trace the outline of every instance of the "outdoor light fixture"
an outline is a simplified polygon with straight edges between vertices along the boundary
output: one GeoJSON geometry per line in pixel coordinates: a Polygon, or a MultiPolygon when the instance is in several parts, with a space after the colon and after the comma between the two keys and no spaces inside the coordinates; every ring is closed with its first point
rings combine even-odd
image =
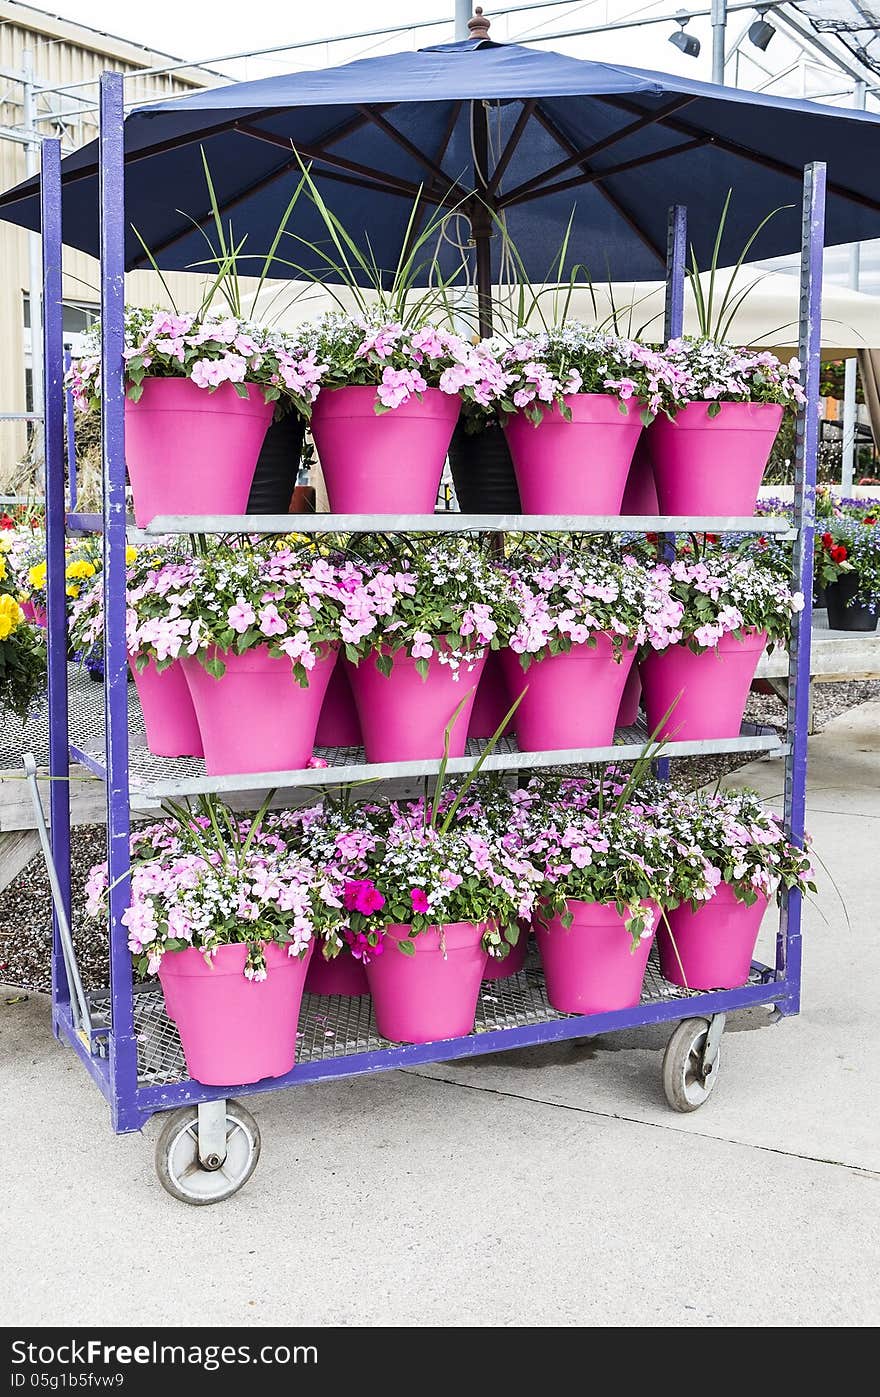
{"type": "Polygon", "coordinates": [[[679,31],[667,37],[669,42],[687,56],[694,58],[699,56],[701,47],[699,39],[695,36],[685,32],[685,28],[689,21],[690,16],[682,10],[676,20],[680,27],[679,31]]]}
{"type": "Polygon", "coordinates": [[[749,26],[748,35],[750,42],[760,50],[765,52],[776,31],[775,27],[765,19],[763,13],[759,12],[759,17],[749,26]]]}

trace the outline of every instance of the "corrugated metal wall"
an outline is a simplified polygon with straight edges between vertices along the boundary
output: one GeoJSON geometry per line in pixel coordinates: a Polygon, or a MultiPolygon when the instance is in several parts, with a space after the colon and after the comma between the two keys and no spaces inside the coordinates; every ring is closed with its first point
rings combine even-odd
{"type": "MultiPolygon", "coordinates": [[[[75,25],[20,5],[0,4],[0,126],[22,126],[22,86],[4,74],[22,71],[24,50],[31,50],[36,78],[51,84],[79,83],[109,69],[134,73],[140,67],[161,66],[164,57],[91,32],[75,25]]],[[[24,295],[29,283],[27,234],[0,221],[0,412],[25,411],[25,364],[24,295]]],[[[137,101],[187,92],[200,85],[212,85],[221,79],[189,69],[185,79],[177,75],[146,76],[126,82],[126,101],[137,101]]],[[[71,300],[98,302],[98,264],[86,255],[66,249],[64,295],[71,300]]],[[[25,146],[0,137],[0,189],[6,190],[26,177],[25,146]]],[[[0,490],[26,445],[23,426],[0,423],[0,490]]],[[[95,111],[84,111],[81,116],[65,117],[65,149],[84,144],[97,136],[95,111]]],[[[128,278],[126,293],[128,301],[145,304],[163,300],[157,279],[150,273],[135,273],[128,278]]],[[[60,92],[38,97],[37,112],[69,113],[77,104],[60,92]]],[[[187,306],[197,294],[193,278],[179,274],[170,278],[178,305],[187,306]]],[[[96,100],[97,88],[91,85],[74,90],[85,102],[96,100]]],[[[40,122],[40,130],[47,135],[57,134],[50,122],[40,122]]]]}

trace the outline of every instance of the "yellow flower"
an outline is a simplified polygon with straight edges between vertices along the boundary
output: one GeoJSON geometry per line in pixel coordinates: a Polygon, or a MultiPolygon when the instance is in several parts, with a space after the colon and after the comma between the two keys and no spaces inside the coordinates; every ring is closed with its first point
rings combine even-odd
{"type": "Polygon", "coordinates": [[[28,572],[28,578],[34,588],[38,590],[44,589],[46,585],[47,566],[46,562],[42,562],[31,567],[28,572]]]}
{"type": "Polygon", "coordinates": [[[129,545],[126,548],[125,561],[127,566],[133,565],[137,557],[137,550],[133,546],[129,545]]]}
{"type": "Polygon", "coordinates": [[[78,579],[91,577],[95,575],[96,571],[95,565],[86,560],[76,560],[67,566],[66,573],[67,578],[74,579],[78,579]]]}
{"type": "Polygon", "coordinates": [[[5,561],[0,556],[0,580],[6,579],[7,571],[5,561]]]}
{"type": "Polygon", "coordinates": [[[0,640],[5,639],[21,624],[23,617],[21,610],[14,598],[5,594],[0,596],[0,640]]]}
{"type": "Polygon", "coordinates": [[[66,587],[66,595],[72,598],[77,598],[80,590],[78,586],[71,584],[66,587]]]}

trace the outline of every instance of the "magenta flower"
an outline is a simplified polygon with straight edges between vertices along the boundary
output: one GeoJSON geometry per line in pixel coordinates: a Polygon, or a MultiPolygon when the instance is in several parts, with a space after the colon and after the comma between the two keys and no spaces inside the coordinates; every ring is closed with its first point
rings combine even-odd
{"type": "Polygon", "coordinates": [[[383,895],[370,879],[347,881],[344,888],[343,899],[345,908],[350,911],[357,911],[363,915],[368,916],[384,907],[386,901],[383,895]]]}
{"type": "Polygon", "coordinates": [[[412,909],[415,913],[426,914],[429,910],[429,904],[427,896],[424,890],[420,888],[413,888],[410,892],[412,909]]]}

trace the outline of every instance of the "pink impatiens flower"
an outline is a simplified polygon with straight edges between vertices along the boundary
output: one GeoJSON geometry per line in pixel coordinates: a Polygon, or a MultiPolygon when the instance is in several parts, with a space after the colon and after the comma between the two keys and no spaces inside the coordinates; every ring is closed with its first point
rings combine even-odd
{"type": "Polygon", "coordinates": [[[239,597],[238,602],[227,610],[227,619],[231,628],[239,634],[245,633],[256,621],[256,614],[252,606],[243,598],[239,597]]]}
{"type": "Polygon", "coordinates": [[[429,912],[429,903],[428,898],[424,890],[420,888],[414,888],[410,890],[410,896],[413,912],[423,914],[429,912]]]}

